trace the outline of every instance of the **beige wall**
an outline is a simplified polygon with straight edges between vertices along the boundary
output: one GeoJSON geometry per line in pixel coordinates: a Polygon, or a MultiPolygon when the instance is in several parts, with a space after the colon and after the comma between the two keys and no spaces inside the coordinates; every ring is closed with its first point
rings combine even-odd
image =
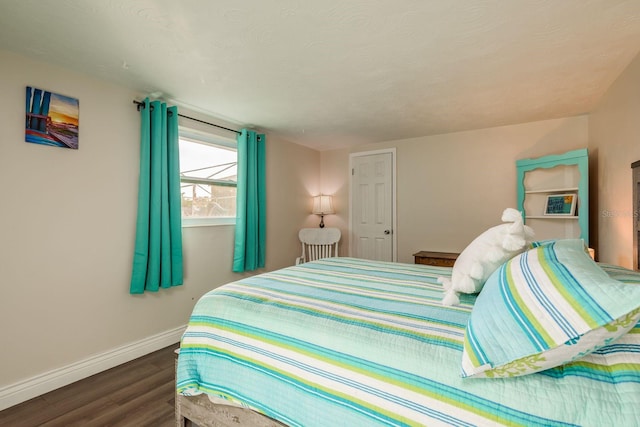
{"type": "Polygon", "coordinates": [[[320,193],[333,195],[333,200],[335,215],[329,215],[325,216],[324,221],[327,227],[335,227],[340,229],[342,234],[338,249],[341,256],[345,256],[349,255],[349,222],[348,218],[349,202],[349,183],[348,179],[349,163],[349,150],[333,150],[321,152],[321,176],[320,193]]]}
{"type": "Polygon", "coordinates": [[[349,186],[349,153],[393,147],[397,148],[397,168],[398,262],[413,262],[412,254],[420,250],[459,252],[479,234],[491,226],[499,224],[502,211],[507,207],[516,207],[516,159],[536,157],[586,147],[588,142],[587,131],[587,116],[567,118],[395,141],[358,147],[352,150],[339,150],[322,152],[322,186],[325,193],[334,190],[338,193],[337,202],[342,208],[330,220],[342,226],[348,225],[349,186]]]}
{"type": "MultiPolygon", "coordinates": [[[[2,293],[0,299],[0,341],[3,345],[0,355],[0,388],[108,351],[184,325],[196,300],[208,290],[239,277],[231,272],[234,226],[184,228],[185,282],[182,287],[134,297],[128,293],[135,226],[139,153],[138,142],[139,119],[132,101],[136,94],[130,90],[0,50],[2,67],[0,115],[0,179],[2,183],[3,207],[0,211],[0,272],[2,293]],[[25,89],[29,85],[80,98],[80,126],[79,151],[24,143],[24,115],[25,89]]],[[[292,265],[299,252],[297,230],[315,219],[308,213],[310,196],[318,192],[320,159],[318,152],[267,135],[267,190],[268,194],[267,270],[292,265]]]]}
{"type": "Polygon", "coordinates": [[[632,206],[632,184],[631,163],[640,159],[640,56],[637,56],[606,93],[596,110],[589,116],[590,184],[592,198],[590,219],[594,233],[597,255],[599,260],[632,268],[633,242],[633,215],[639,213],[632,206]]]}

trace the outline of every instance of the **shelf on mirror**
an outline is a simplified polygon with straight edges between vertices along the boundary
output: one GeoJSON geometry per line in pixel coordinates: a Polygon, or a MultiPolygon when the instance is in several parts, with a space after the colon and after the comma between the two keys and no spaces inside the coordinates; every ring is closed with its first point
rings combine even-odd
{"type": "Polygon", "coordinates": [[[563,220],[570,219],[578,219],[579,217],[580,216],[570,215],[536,215],[534,216],[527,216],[524,218],[529,219],[556,219],[554,220],[563,219],[563,220]]]}
{"type": "Polygon", "coordinates": [[[525,194],[546,193],[561,193],[565,192],[578,191],[578,187],[571,187],[569,188],[557,188],[549,189],[531,190],[527,190],[526,189],[525,194]]]}

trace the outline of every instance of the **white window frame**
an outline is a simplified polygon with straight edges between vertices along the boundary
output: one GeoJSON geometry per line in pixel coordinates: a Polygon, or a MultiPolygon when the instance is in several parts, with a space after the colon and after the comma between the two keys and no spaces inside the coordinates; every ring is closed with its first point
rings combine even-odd
{"type": "MultiPolygon", "coordinates": [[[[220,136],[215,134],[198,131],[187,127],[179,126],[179,139],[183,138],[193,140],[214,146],[231,148],[237,152],[237,142],[233,139],[220,136]]],[[[188,218],[182,217],[181,219],[183,228],[207,226],[236,225],[236,217],[216,217],[194,218],[188,218]]],[[[204,183],[209,184],[214,183],[218,183],[229,186],[229,181],[221,181],[213,179],[199,178],[188,178],[184,179],[181,175],[180,180],[181,183],[204,183]]]]}

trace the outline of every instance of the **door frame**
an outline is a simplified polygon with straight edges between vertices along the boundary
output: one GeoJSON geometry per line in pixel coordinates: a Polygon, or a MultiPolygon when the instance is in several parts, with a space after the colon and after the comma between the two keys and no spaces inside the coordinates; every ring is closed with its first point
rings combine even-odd
{"type": "Polygon", "coordinates": [[[391,177],[392,181],[391,185],[392,193],[391,201],[392,205],[392,256],[392,261],[397,263],[397,206],[396,197],[397,193],[396,162],[396,147],[384,149],[350,153],[349,156],[349,169],[348,173],[349,179],[349,256],[353,256],[353,187],[353,168],[354,158],[380,154],[391,153],[391,177]]]}

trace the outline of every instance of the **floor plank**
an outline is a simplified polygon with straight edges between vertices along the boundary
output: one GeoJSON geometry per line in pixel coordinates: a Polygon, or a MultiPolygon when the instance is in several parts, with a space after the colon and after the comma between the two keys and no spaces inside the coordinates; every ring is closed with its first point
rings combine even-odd
{"type": "Polygon", "coordinates": [[[43,395],[0,412],[0,426],[25,427],[68,427],[72,426],[95,427],[110,426],[161,427],[174,425],[174,350],[180,345],[176,344],[43,395]]]}

